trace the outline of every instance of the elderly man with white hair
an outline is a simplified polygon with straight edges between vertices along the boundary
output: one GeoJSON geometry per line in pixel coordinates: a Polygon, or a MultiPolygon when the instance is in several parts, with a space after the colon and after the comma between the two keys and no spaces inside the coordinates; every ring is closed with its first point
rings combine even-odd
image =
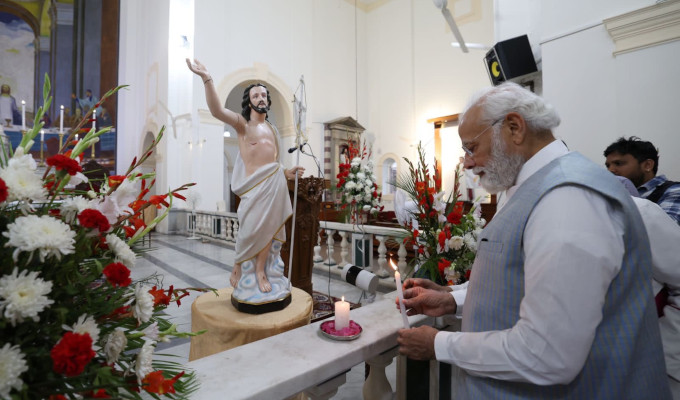
{"type": "MultiPolygon", "coordinates": [[[[576,152],[571,152],[552,135],[560,120],[556,111],[540,97],[516,84],[506,83],[474,95],[461,119],[459,133],[466,155],[464,166],[480,176],[482,186],[491,193],[506,191],[508,199],[481,234],[466,298],[461,332],[441,332],[429,326],[400,330],[398,340],[401,353],[415,359],[435,359],[456,365],[464,371],[456,383],[456,398],[483,399],[501,398],[516,399],[670,399],[651,285],[651,257],[648,239],[639,212],[628,193],[613,175],[576,152]]],[[[450,292],[421,280],[407,280],[404,284],[405,305],[411,315],[419,313],[435,316],[456,313],[457,304],[450,292]]]]}

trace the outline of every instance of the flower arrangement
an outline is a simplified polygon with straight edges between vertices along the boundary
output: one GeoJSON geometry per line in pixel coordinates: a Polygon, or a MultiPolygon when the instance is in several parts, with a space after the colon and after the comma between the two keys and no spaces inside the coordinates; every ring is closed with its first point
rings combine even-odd
{"type": "Polygon", "coordinates": [[[453,192],[445,199],[445,193],[442,189],[442,183],[435,158],[432,174],[426,163],[424,149],[418,144],[418,161],[416,166],[409,160],[404,158],[409,167],[409,172],[400,176],[394,184],[398,188],[406,192],[415,205],[409,212],[411,217],[406,226],[407,233],[404,243],[416,249],[416,258],[412,261],[420,267],[415,272],[415,276],[428,278],[439,283],[457,284],[464,283],[469,277],[476,252],[477,236],[486,222],[479,215],[478,208],[474,206],[465,214],[463,203],[459,201],[460,195],[459,189],[460,167],[456,168],[453,192]]]}
{"type": "Polygon", "coordinates": [[[339,168],[340,172],[337,175],[338,182],[336,186],[337,190],[341,192],[341,209],[349,209],[349,213],[351,217],[351,222],[355,224],[362,222],[362,215],[375,215],[385,207],[380,205],[382,194],[377,185],[375,176],[373,174],[373,164],[370,158],[372,153],[364,144],[361,150],[354,146],[352,141],[349,141],[345,163],[340,163],[339,168]]]}
{"type": "MultiPolygon", "coordinates": [[[[140,399],[143,391],[158,399],[161,394],[173,399],[187,397],[197,386],[194,374],[178,364],[153,358],[157,342],[195,334],[179,332],[162,311],[173,302],[178,303],[194,289],[161,288],[157,275],[133,282],[129,271],[135,267],[137,242],[165,217],[174,198],[184,198],[178,193],[194,184],[186,184],[163,195],[148,196],[153,183],[152,174],[141,175],[136,169],[151,153],[162,137],[162,130],[140,159],[134,159],[125,175],[109,177],[87,192],[71,189],[76,183],[88,181],[80,166],[83,151],[111,129],[89,130],[79,142],[72,141],[73,132],[57,155],[48,158],[44,173],[39,176],[35,160],[27,153],[42,125],[41,120],[51,101],[49,79],[46,75],[43,93],[44,105],[36,112],[34,128],[27,132],[16,150],[4,149],[0,157],[0,367],[0,398],[25,399],[127,398],[140,399]],[[141,214],[146,207],[166,208],[148,226],[144,224],[141,214]]],[[[118,87],[106,93],[101,102],[121,88],[118,87]]]]}

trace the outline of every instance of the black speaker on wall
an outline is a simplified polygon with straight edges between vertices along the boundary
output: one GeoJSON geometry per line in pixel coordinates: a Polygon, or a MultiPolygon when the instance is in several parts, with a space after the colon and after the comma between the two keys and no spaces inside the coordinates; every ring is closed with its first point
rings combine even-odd
{"type": "Polygon", "coordinates": [[[494,86],[506,81],[538,71],[527,35],[517,37],[499,42],[490,50],[487,53],[485,57],[485,65],[491,81],[494,86]]]}

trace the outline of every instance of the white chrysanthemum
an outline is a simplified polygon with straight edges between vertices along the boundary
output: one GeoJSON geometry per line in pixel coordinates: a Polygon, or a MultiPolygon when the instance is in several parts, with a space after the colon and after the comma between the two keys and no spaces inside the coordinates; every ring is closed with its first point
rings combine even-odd
{"type": "Polygon", "coordinates": [[[348,175],[348,179],[354,179],[355,177],[356,176],[352,173],[351,173],[349,174],[348,175]]]}
{"type": "Polygon", "coordinates": [[[371,206],[369,205],[364,205],[362,209],[365,212],[369,212],[371,210],[371,206]]]}
{"type": "Polygon", "coordinates": [[[127,267],[132,269],[135,265],[136,257],[134,253],[126,243],[114,234],[108,234],[106,237],[106,241],[109,247],[115,255],[116,260],[122,263],[127,267]]]}
{"type": "Polygon", "coordinates": [[[363,196],[364,195],[361,194],[353,196],[354,200],[358,202],[361,202],[363,198],[363,196]]]}
{"type": "Polygon", "coordinates": [[[363,182],[362,184],[360,180],[359,182],[357,182],[355,187],[358,191],[362,191],[364,187],[363,182]]]}
{"type": "Polygon", "coordinates": [[[96,345],[99,339],[100,330],[92,316],[89,316],[85,314],[82,314],[74,325],[70,327],[66,325],[62,325],[62,329],[75,333],[82,334],[88,333],[92,340],[92,346],[95,350],[98,346],[96,345]]]}
{"type": "Polygon", "coordinates": [[[10,240],[5,244],[5,247],[14,247],[13,258],[15,262],[18,261],[20,251],[32,252],[39,249],[40,262],[44,262],[45,257],[53,256],[60,260],[62,255],[70,254],[74,252],[75,232],[71,230],[69,226],[63,222],[52,217],[44,215],[39,217],[34,215],[18,217],[15,222],[8,225],[8,231],[1,233],[10,240]]]}
{"type": "Polygon", "coordinates": [[[369,186],[364,186],[364,191],[365,193],[371,195],[373,191],[371,187],[369,186]]]}
{"type": "Polygon", "coordinates": [[[358,167],[361,163],[361,158],[359,157],[354,157],[356,158],[352,159],[351,164],[352,167],[358,167]]]}
{"type": "Polygon", "coordinates": [[[450,248],[456,250],[460,250],[464,244],[465,243],[463,237],[459,236],[454,236],[449,239],[448,244],[450,248]]]}
{"type": "Polygon", "coordinates": [[[13,389],[18,390],[22,389],[23,381],[20,376],[29,369],[28,368],[25,358],[18,345],[11,346],[8,342],[0,349],[0,398],[4,399],[9,398],[9,392],[13,389]]]}
{"type": "Polygon", "coordinates": [[[150,325],[142,331],[142,332],[147,339],[157,341],[161,338],[160,337],[158,323],[155,321],[150,325]]]}
{"type": "Polygon", "coordinates": [[[153,371],[152,361],[154,348],[156,342],[151,340],[145,340],[145,341],[137,356],[134,367],[136,375],[138,379],[138,382],[140,385],[145,376],[153,371]]]}
{"type": "Polygon", "coordinates": [[[366,178],[366,174],[363,172],[358,172],[356,175],[357,178],[361,180],[365,180],[366,178]]]}
{"type": "Polygon", "coordinates": [[[137,284],[135,288],[135,301],[134,306],[132,310],[133,314],[138,320],[139,322],[144,323],[149,321],[153,313],[154,297],[149,293],[149,289],[141,284],[137,284]]]}
{"type": "Polygon", "coordinates": [[[365,179],[365,181],[364,181],[366,186],[368,186],[372,187],[373,185],[373,180],[369,178],[365,179]]]}
{"type": "Polygon", "coordinates": [[[471,234],[469,233],[464,235],[464,242],[467,247],[473,251],[476,251],[477,247],[477,241],[475,237],[471,234]]]}
{"type": "Polygon", "coordinates": [[[104,346],[104,350],[107,361],[108,364],[116,363],[121,353],[127,346],[128,340],[125,334],[124,328],[118,327],[112,333],[108,335],[104,346]]]}
{"type": "Polygon", "coordinates": [[[46,198],[47,192],[43,185],[43,181],[36,171],[35,162],[30,155],[25,155],[17,158],[16,153],[5,168],[0,169],[0,176],[5,182],[8,188],[8,194],[7,201],[24,200],[28,199],[33,200],[40,200],[46,198]]]}
{"type": "Polygon", "coordinates": [[[38,272],[34,271],[30,272],[23,270],[18,274],[18,268],[15,267],[10,275],[6,275],[0,278],[0,311],[5,318],[9,320],[12,326],[16,326],[17,322],[21,323],[25,319],[31,318],[37,323],[40,319],[38,315],[45,307],[55,302],[46,296],[52,290],[52,283],[44,280],[38,277],[38,272]]]}
{"type": "Polygon", "coordinates": [[[89,200],[81,196],[76,196],[74,197],[67,197],[62,203],[60,207],[60,212],[65,222],[69,223],[73,223],[79,213],[85,209],[89,208],[89,200]]]}
{"type": "Polygon", "coordinates": [[[370,194],[365,194],[363,198],[365,202],[371,202],[372,200],[372,195],[370,194]]]}
{"type": "Polygon", "coordinates": [[[349,182],[346,182],[345,187],[346,190],[353,190],[356,186],[355,182],[351,181],[347,181],[349,182]]]}

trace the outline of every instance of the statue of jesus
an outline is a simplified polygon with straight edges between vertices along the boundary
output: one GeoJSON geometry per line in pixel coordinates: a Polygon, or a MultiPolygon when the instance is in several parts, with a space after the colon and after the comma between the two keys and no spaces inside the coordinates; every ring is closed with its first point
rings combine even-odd
{"type": "Polygon", "coordinates": [[[189,69],[203,80],[207,104],[212,115],[235,129],[238,135],[239,154],[236,160],[231,184],[232,190],[241,198],[237,212],[239,223],[239,229],[236,241],[236,254],[234,268],[230,278],[231,285],[236,289],[241,279],[241,264],[250,260],[254,260],[257,283],[262,293],[270,292],[272,288],[265,271],[266,263],[273,241],[285,242],[285,223],[292,214],[286,179],[294,179],[296,174],[301,177],[305,169],[299,166],[286,170],[279,164],[279,147],[277,133],[273,125],[267,119],[267,113],[271,104],[271,99],[267,88],[261,83],[251,84],[244,91],[241,114],[222,107],[212,79],[205,66],[195,59],[192,63],[187,57],[186,61],[189,69]]]}

